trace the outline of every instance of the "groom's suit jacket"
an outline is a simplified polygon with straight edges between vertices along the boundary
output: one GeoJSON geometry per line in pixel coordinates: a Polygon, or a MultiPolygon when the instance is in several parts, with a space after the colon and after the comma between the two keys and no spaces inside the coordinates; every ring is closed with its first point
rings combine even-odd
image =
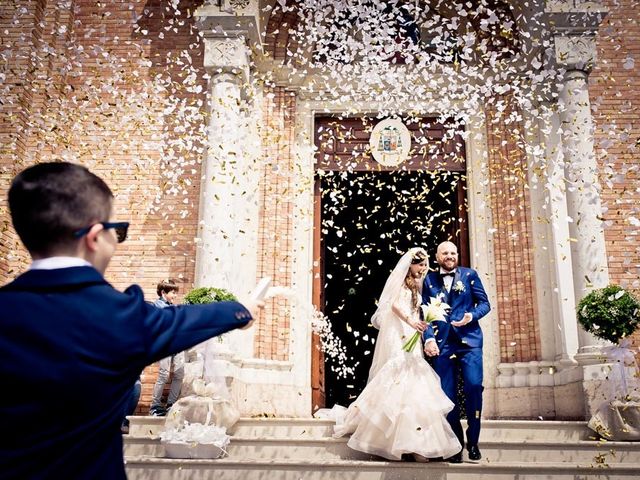
{"type": "Polygon", "coordinates": [[[432,322],[423,334],[424,340],[434,337],[441,352],[446,349],[448,340],[453,329],[463,343],[474,348],[481,348],[483,344],[482,331],[478,321],[490,311],[490,304],[482,283],[476,271],[472,269],[463,267],[457,267],[450,291],[446,291],[443,279],[438,271],[432,271],[425,277],[422,293],[423,303],[429,303],[431,297],[439,297],[451,307],[445,320],[432,322]],[[473,314],[473,318],[471,322],[461,327],[455,327],[451,325],[451,321],[459,321],[467,311],[473,314]]]}
{"type": "Polygon", "coordinates": [[[29,270],[0,290],[0,380],[4,387],[0,400],[0,416],[3,432],[0,436],[0,479],[125,479],[121,425],[134,383],[146,365],[186,349],[211,337],[245,325],[252,317],[240,303],[225,302],[199,306],[179,306],[168,309],[160,309],[144,301],[142,289],[135,285],[120,293],[109,285],[98,271],[90,267],[72,267],[53,270],[29,270]]]}

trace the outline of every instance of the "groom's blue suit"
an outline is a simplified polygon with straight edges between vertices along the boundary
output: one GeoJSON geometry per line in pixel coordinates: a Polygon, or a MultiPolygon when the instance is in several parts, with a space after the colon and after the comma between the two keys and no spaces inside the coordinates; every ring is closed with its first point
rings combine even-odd
{"type": "Polygon", "coordinates": [[[440,355],[434,358],[434,368],[440,377],[443,390],[456,405],[447,418],[462,445],[464,445],[464,438],[460,418],[460,409],[457,403],[457,376],[462,375],[465,397],[465,404],[468,422],[467,441],[469,445],[477,445],[480,431],[480,419],[482,408],[483,373],[482,364],[482,352],[483,338],[481,329],[478,321],[490,311],[490,305],[481,281],[476,271],[469,268],[457,267],[450,291],[446,290],[443,278],[439,272],[433,271],[426,276],[423,287],[423,303],[429,303],[430,297],[441,297],[451,308],[445,321],[435,321],[428,327],[423,336],[424,340],[435,339],[440,351],[440,355]],[[473,315],[471,322],[461,327],[452,326],[450,322],[461,320],[468,311],[473,315]]]}

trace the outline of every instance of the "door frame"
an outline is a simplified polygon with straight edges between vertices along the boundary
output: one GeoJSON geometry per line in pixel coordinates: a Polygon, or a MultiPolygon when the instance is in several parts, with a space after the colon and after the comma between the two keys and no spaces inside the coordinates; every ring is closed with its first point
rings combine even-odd
{"type": "MultiPolygon", "coordinates": [[[[314,307],[322,313],[324,309],[324,264],[323,245],[321,232],[322,212],[322,204],[320,182],[316,175],[319,169],[341,171],[339,163],[325,159],[318,161],[324,154],[319,148],[315,154],[313,166],[313,237],[312,300],[314,307]]],[[[464,159],[464,168],[460,168],[460,164],[446,162],[447,171],[455,171],[462,172],[464,176],[464,182],[459,182],[457,186],[458,214],[455,220],[455,231],[459,230],[459,244],[460,264],[464,266],[471,266],[468,208],[466,191],[470,180],[467,174],[469,161],[466,142],[461,136],[456,135],[457,144],[461,146],[464,159]]],[[[326,407],[325,378],[325,364],[320,337],[312,331],[311,348],[311,389],[312,413],[318,409],[326,407]]],[[[347,117],[325,113],[313,115],[313,146],[317,145],[317,133],[319,120],[328,119],[336,120],[361,117],[347,117]]],[[[385,170],[390,171],[400,170],[395,168],[383,167],[372,159],[361,167],[354,170],[377,171],[385,170]]],[[[413,171],[426,169],[424,163],[411,160],[403,163],[403,170],[413,171]]],[[[435,120],[435,117],[422,117],[426,120],[435,120]]]]}

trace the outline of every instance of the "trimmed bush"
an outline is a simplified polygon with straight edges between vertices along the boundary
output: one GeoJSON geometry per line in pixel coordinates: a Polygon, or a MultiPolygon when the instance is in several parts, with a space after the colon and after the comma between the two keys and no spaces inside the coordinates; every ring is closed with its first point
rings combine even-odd
{"type": "Polygon", "coordinates": [[[189,304],[207,304],[222,301],[237,301],[237,297],[225,289],[213,287],[200,287],[192,290],[184,296],[184,303],[189,304]]]}
{"type": "Polygon", "coordinates": [[[634,333],[640,323],[640,303],[636,297],[618,285],[610,285],[604,288],[594,290],[584,297],[579,303],[577,309],[577,319],[584,329],[595,336],[609,341],[616,344],[622,339],[634,333]]]}

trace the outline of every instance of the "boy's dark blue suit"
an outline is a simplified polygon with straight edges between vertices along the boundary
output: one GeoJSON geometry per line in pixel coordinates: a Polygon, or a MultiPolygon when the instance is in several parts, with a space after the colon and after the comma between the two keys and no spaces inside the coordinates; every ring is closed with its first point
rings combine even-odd
{"type": "Polygon", "coordinates": [[[98,271],[90,267],[72,267],[55,270],[30,270],[0,290],[0,378],[9,388],[0,395],[0,414],[3,430],[0,442],[0,478],[56,478],[111,479],[125,478],[120,427],[133,385],[145,366],[197,344],[211,337],[245,325],[252,317],[241,304],[233,302],[196,306],[159,309],[145,302],[140,288],[134,285],[122,293],[111,287],[98,271]]]}
{"type": "Polygon", "coordinates": [[[482,383],[483,379],[482,360],[483,335],[478,321],[490,311],[490,305],[481,281],[475,270],[463,267],[457,267],[450,291],[446,290],[443,277],[438,271],[432,271],[425,278],[422,295],[424,303],[429,303],[430,297],[439,297],[451,307],[445,321],[434,321],[425,331],[423,339],[435,338],[441,354],[433,359],[433,367],[440,377],[443,390],[456,405],[447,418],[462,445],[464,445],[464,437],[460,420],[460,410],[457,401],[457,376],[459,371],[462,376],[464,385],[465,401],[468,425],[467,434],[468,445],[477,445],[480,431],[480,416],[482,409],[482,383]],[[466,312],[473,313],[472,322],[460,327],[451,326],[451,322],[461,320],[466,312]]]}

